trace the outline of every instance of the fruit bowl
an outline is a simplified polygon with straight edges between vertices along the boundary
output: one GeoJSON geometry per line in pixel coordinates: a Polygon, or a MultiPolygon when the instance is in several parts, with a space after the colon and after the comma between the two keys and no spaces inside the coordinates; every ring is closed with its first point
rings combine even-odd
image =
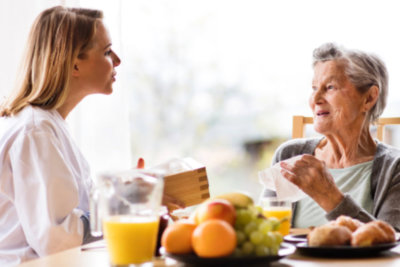
{"type": "Polygon", "coordinates": [[[263,264],[271,262],[276,261],[293,253],[297,248],[291,244],[286,243],[282,243],[277,255],[271,256],[232,256],[213,258],[205,258],[199,257],[193,253],[189,254],[173,254],[165,252],[165,248],[161,248],[161,254],[178,261],[187,264],[202,266],[227,266],[225,265],[234,266],[246,266],[254,264],[263,264]]]}

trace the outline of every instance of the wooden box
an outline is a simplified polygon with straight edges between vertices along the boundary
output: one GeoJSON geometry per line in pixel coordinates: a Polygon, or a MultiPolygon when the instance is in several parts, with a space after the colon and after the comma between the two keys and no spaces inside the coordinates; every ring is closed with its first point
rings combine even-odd
{"type": "Polygon", "coordinates": [[[208,179],[205,167],[201,167],[193,170],[185,171],[170,175],[164,176],[164,193],[170,196],[180,200],[184,202],[186,207],[198,204],[202,202],[210,197],[209,190],[209,186],[208,179]]]}

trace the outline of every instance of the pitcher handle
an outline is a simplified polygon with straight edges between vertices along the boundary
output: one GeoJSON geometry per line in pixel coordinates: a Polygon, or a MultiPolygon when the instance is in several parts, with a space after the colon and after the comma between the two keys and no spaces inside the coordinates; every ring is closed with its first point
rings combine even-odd
{"type": "Polygon", "coordinates": [[[97,189],[93,189],[91,192],[90,201],[90,223],[91,235],[97,237],[102,236],[102,220],[100,214],[100,204],[101,198],[100,200],[100,195],[97,189]]]}

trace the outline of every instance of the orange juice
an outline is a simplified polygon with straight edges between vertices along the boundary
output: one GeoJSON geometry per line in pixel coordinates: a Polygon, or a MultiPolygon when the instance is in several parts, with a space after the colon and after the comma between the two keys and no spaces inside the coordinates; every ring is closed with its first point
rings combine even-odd
{"type": "Polygon", "coordinates": [[[268,210],[263,209],[263,215],[267,217],[274,217],[280,220],[286,218],[288,219],[282,222],[281,222],[280,226],[279,231],[283,236],[289,234],[291,218],[292,216],[292,211],[290,208],[274,207],[269,207],[268,210]]]}
{"type": "Polygon", "coordinates": [[[114,265],[120,265],[137,264],[151,261],[153,257],[156,243],[159,221],[157,217],[150,218],[122,216],[113,216],[104,220],[103,224],[104,230],[104,235],[111,258],[111,263],[114,265]]]}

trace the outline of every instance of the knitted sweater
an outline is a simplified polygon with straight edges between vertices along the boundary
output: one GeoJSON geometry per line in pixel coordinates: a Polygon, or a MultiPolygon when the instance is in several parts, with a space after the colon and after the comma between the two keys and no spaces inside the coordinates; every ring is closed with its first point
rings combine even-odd
{"type": "MultiPolygon", "coordinates": [[[[357,219],[363,222],[367,222],[375,219],[379,219],[388,222],[394,227],[396,231],[400,231],[400,150],[377,141],[377,148],[373,162],[371,178],[371,197],[373,201],[373,210],[372,214],[367,212],[353,200],[350,196],[345,194],[344,198],[338,206],[324,216],[329,220],[333,220],[342,215],[346,215],[357,219]]],[[[275,153],[272,164],[302,154],[309,154],[313,155],[317,146],[322,139],[320,138],[306,138],[302,139],[294,139],[286,142],[279,147],[275,153]]],[[[293,218],[296,216],[296,203],[294,203],[293,218]]]]}

